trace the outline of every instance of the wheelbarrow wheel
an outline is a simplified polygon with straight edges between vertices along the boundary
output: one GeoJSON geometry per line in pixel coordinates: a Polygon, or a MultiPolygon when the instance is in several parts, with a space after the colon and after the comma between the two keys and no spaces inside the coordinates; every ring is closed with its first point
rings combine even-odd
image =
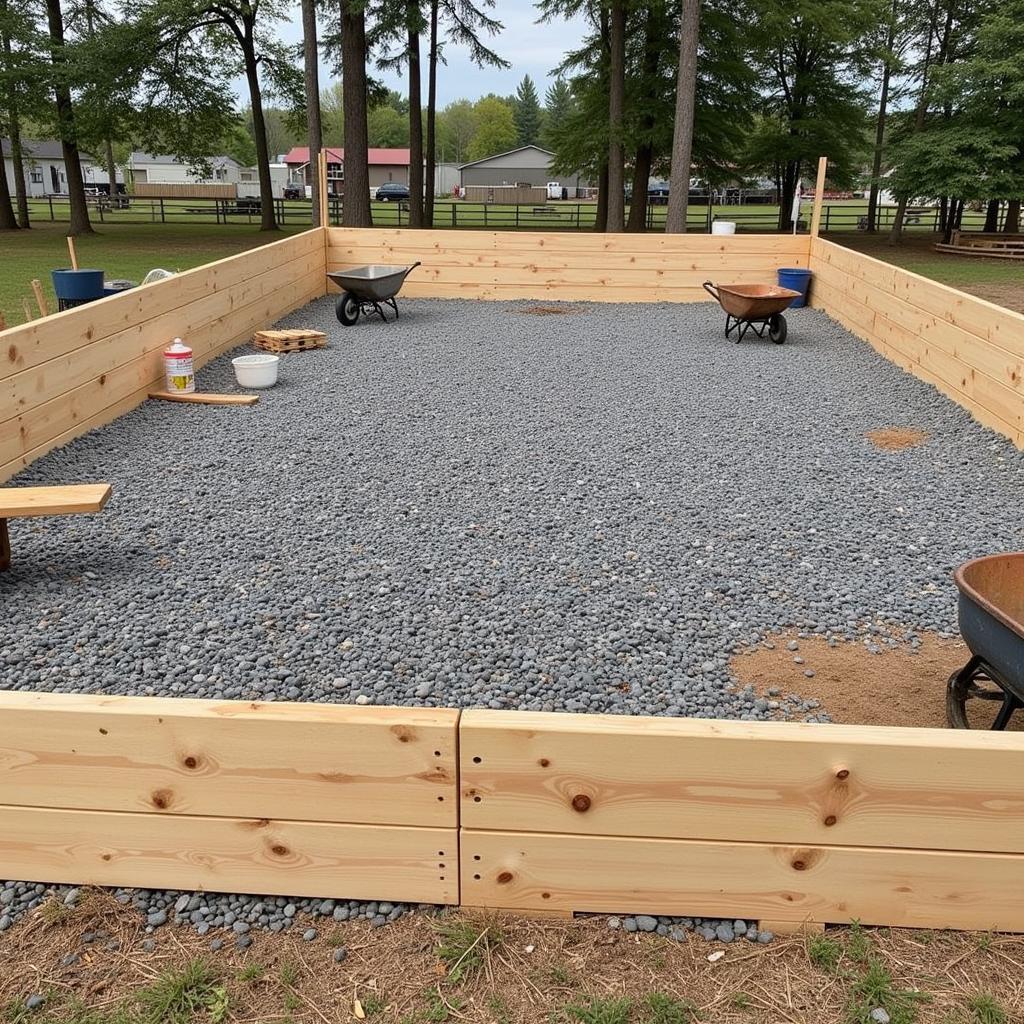
{"type": "Polygon", "coordinates": [[[360,313],[360,301],[350,292],[344,292],[336,302],[336,312],[337,318],[343,326],[352,326],[358,321],[360,313]]]}
{"type": "Polygon", "coordinates": [[[1013,713],[1021,705],[1012,694],[1005,691],[989,677],[982,660],[974,656],[965,666],[952,674],[947,684],[946,699],[947,721],[952,728],[969,729],[973,727],[968,716],[968,701],[998,702],[1001,706],[993,717],[991,712],[980,714],[981,704],[974,703],[977,728],[986,728],[982,723],[992,719],[989,730],[1005,730],[1013,713]]]}
{"type": "Polygon", "coordinates": [[[773,314],[769,320],[769,330],[768,332],[770,340],[776,344],[782,344],[786,340],[787,332],[787,324],[785,318],[782,314],[773,314]]]}

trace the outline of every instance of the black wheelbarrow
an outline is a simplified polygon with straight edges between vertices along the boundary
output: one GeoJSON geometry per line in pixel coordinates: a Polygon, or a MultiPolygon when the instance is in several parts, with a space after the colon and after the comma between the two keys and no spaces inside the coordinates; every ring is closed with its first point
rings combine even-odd
{"type": "Polygon", "coordinates": [[[376,314],[388,323],[384,307],[390,307],[398,319],[398,309],[395,299],[409,273],[420,265],[419,261],[410,266],[372,265],[328,273],[327,277],[344,290],[336,302],[336,315],[342,325],[351,326],[357,322],[360,315],[376,314]]]}
{"type": "Polygon", "coordinates": [[[710,281],[705,281],[702,286],[721,306],[727,315],[725,335],[728,339],[734,333],[738,344],[750,330],[759,338],[764,338],[766,334],[773,343],[781,344],[786,340],[787,324],[782,312],[802,293],[778,286],[754,284],[716,285],[710,281]]]}
{"type": "Polygon", "coordinates": [[[958,611],[960,631],[972,655],[966,665],[951,676],[947,685],[947,720],[953,728],[969,728],[986,726],[994,730],[1005,729],[1015,711],[1024,707],[1024,552],[980,557],[961,566],[954,575],[959,592],[958,611]]]}

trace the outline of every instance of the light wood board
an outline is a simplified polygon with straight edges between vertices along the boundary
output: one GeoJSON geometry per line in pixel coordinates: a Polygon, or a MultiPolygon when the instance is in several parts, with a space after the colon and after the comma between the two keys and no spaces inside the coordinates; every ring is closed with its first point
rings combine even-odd
{"type": "Polygon", "coordinates": [[[35,517],[97,512],[102,509],[112,494],[111,485],[101,483],[53,486],[0,488],[0,518],[35,517]]]}
{"type": "Polygon", "coordinates": [[[190,404],[229,406],[251,406],[257,404],[259,400],[259,395],[235,394],[226,394],[195,392],[190,393],[161,391],[151,391],[147,394],[150,399],[190,404]]]}
{"type": "Polygon", "coordinates": [[[987,929],[1024,932],[1024,856],[842,847],[824,847],[463,830],[461,834],[462,905],[500,909],[548,909],[613,913],[639,913],[845,923],[855,921],[899,927],[987,929]]]}
{"type": "Polygon", "coordinates": [[[149,812],[161,817],[188,814],[447,827],[457,825],[456,750],[457,710],[324,705],[10,692],[0,692],[0,804],[40,807],[149,812]]]}
{"type": "Polygon", "coordinates": [[[0,863],[5,877],[49,883],[147,887],[228,892],[440,903],[458,901],[457,833],[451,829],[411,828],[237,818],[213,818],[25,808],[0,805],[0,863]]]}
{"type": "Polygon", "coordinates": [[[1024,734],[921,729],[635,717],[466,710],[460,721],[461,824],[466,828],[608,835],[1024,852],[1024,734]]]}

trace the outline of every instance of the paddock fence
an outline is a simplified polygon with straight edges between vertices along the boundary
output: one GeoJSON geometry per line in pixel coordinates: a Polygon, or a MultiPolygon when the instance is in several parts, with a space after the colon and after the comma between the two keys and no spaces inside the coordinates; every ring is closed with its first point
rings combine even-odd
{"type": "Polygon", "coordinates": [[[423,261],[403,287],[403,294],[412,297],[624,302],[689,302],[709,300],[701,285],[708,278],[736,283],[774,281],[778,266],[807,267],[809,263],[809,237],[805,235],[678,235],[475,232],[328,228],[327,261],[329,271],[370,263],[407,264],[423,261]]]}
{"type": "Polygon", "coordinates": [[[313,230],[188,271],[161,281],[0,332],[0,482],[7,479],[49,450],[114,419],[141,403],[163,378],[161,352],[176,335],[188,339],[198,366],[250,338],[253,333],[324,293],[324,238],[321,229],[313,230]]]}
{"type": "Polygon", "coordinates": [[[1020,314],[817,237],[811,241],[812,302],[895,364],[929,383],[971,413],[973,417],[1024,449],[1024,315],[1020,314]]]}
{"type": "Polygon", "coordinates": [[[421,902],[564,916],[584,912],[742,917],[779,931],[850,921],[893,926],[1024,931],[1024,738],[1021,734],[490,711],[0,692],[0,875],[25,881],[421,902]]]}

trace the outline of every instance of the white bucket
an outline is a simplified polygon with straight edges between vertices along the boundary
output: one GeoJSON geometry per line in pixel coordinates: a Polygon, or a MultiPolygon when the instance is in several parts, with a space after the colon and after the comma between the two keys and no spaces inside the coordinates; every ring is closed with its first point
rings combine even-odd
{"type": "Polygon", "coordinates": [[[736,232],[736,222],[724,221],[715,220],[712,224],[711,233],[714,235],[734,235],[736,232]]]}
{"type": "Polygon", "coordinates": [[[249,354],[232,359],[232,363],[238,383],[241,387],[254,389],[267,388],[277,384],[280,359],[277,355],[269,354],[249,354]]]}

